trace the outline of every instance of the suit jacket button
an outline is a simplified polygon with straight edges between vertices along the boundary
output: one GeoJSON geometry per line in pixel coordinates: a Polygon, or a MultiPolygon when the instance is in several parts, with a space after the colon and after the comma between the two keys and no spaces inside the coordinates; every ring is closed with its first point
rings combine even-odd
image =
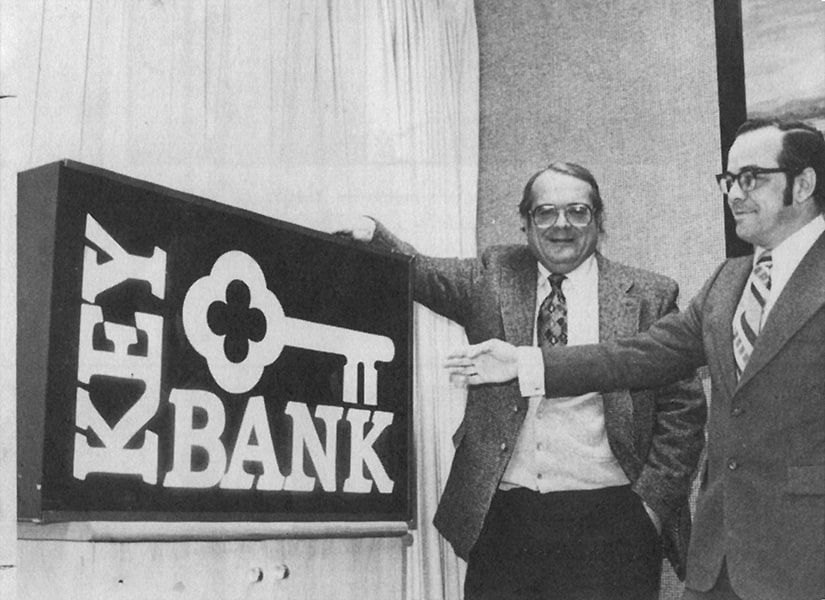
{"type": "Polygon", "coordinates": [[[507,445],[506,442],[502,442],[500,445],[500,449],[502,452],[506,450],[507,449],[507,445]]]}
{"type": "Polygon", "coordinates": [[[740,416],[744,411],[742,408],[737,406],[733,408],[731,412],[732,416],[740,416]]]}
{"type": "Polygon", "coordinates": [[[513,408],[513,412],[516,413],[519,411],[519,408],[517,404],[514,404],[512,408],[513,408]]]}
{"type": "Polygon", "coordinates": [[[737,469],[739,467],[739,463],[734,459],[730,459],[728,463],[728,466],[729,470],[733,471],[737,469]]]}

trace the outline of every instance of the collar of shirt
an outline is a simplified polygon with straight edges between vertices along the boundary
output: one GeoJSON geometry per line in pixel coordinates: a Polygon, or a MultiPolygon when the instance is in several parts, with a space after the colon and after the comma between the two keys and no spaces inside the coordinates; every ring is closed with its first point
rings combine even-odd
{"type": "MultiPolygon", "coordinates": [[[[599,343],[598,330],[599,326],[598,309],[598,264],[594,253],[575,269],[567,274],[562,286],[567,303],[568,313],[568,345],[577,345],[593,343],[599,343]]],[[[534,345],[537,344],[535,329],[535,324],[540,305],[550,292],[551,288],[548,278],[551,273],[544,265],[538,262],[537,288],[536,303],[534,314],[534,345]]]]}
{"type": "MultiPolygon", "coordinates": [[[[825,219],[824,215],[819,215],[807,224],[787,238],[772,250],[771,285],[770,294],[763,312],[763,319],[767,316],[793,273],[809,250],[825,230],[825,219]]],[[[754,263],[765,249],[757,246],[754,255],[754,263]]]]}

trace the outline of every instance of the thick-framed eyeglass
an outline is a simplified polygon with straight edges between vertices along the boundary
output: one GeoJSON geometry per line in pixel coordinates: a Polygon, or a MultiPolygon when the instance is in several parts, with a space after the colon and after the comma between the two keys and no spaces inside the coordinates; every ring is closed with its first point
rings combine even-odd
{"type": "Polygon", "coordinates": [[[593,210],[591,206],[583,203],[575,203],[560,207],[552,204],[542,204],[535,207],[530,213],[533,222],[536,227],[543,229],[553,226],[558,220],[560,214],[564,213],[566,220],[573,226],[579,228],[587,227],[593,221],[593,210]]]}
{"type": "Polygon", "coordinates": [[[751,191],[757,187],[758,179],[762,175],[776,173],[786,173],[795,176],[802,171],[786,168],[772,168],[746,167],[736,174],[727,172],[716,175],[716,179],[723,194],[729,194],[735,180],[743,192],[747,192],[751,191]]]}

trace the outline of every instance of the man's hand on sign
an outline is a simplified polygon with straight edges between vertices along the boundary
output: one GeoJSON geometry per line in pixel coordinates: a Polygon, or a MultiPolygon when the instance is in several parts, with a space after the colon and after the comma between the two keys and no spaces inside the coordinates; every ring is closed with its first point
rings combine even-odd
{"type": "Polygon", "coordinates": [[[365,216],[351,218],[351,222],[341,224],[331,232],[332,234],[351,239],[359,242],[368,243],[372,241],[376,227],[376,223],[372,218],[365,216]]]}

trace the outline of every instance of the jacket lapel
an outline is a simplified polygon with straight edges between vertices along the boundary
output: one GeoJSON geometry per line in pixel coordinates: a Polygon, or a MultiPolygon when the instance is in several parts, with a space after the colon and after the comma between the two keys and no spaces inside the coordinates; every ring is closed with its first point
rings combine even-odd
{"type": "Polygon", "coordinates": [[[513,253],[511,263],[502,269],[500,290],[501,296],[501,317],[504,327],[505,339],[516,346],[529,346],[533,344],[534,323],[533,325],[536,302],[538,269],[536,260],[526,246],[513,253]]]}
{"type": "MultiPolygon", "coordinates": [[[[641,306],[638,299],[628,294],[634,283],[628,273],[597,253],[597,260],[599,273],[598,286],[599,318],[599,342],[605,342],[624,336],[630,336],[638,332],[641,306]]],[[[623,459],[621,464],[628,464],[625,459],[625,451],[629,457],[635,455],[633,402],[630,394],[626,391],[608,392],[602,394],[606,426],[614,454],[623,459]]]]}
{"type": "Polygon", "coordinates": [[[803,325],[819,310],[825,305],[825,233],[815,243],[797,267],[773,307],[758,338],[751,357],[739,382],[739,386],[743,385],[764,367],[803,325]]]}
{"type": "Polygon", "coordinates": [[[610,261],[597,253],[597,261],[599,273],[598,286],[599,318],[599,342],[609,341],[617,337],[630,336],[638,332],[640,307],[638,298],[627,295],[634,282],[623,270],[619,269],[610,261]]]}
{"type": "Polygon", "coordinates": [[[732,325],[734,314],[752,268],[753,255],[728,261],[722,269],[713,285],[705,304],[711,311],[706,325],[711,333],[705,338],[710,340],[710,347],[706,353],[709,362],[714,362],[709,366],[712,373],[719,373],[719,380],[725,388],[728,396],[732,394],[737,384],[736,371],[733,349],[733,332],[732,325]]]}

